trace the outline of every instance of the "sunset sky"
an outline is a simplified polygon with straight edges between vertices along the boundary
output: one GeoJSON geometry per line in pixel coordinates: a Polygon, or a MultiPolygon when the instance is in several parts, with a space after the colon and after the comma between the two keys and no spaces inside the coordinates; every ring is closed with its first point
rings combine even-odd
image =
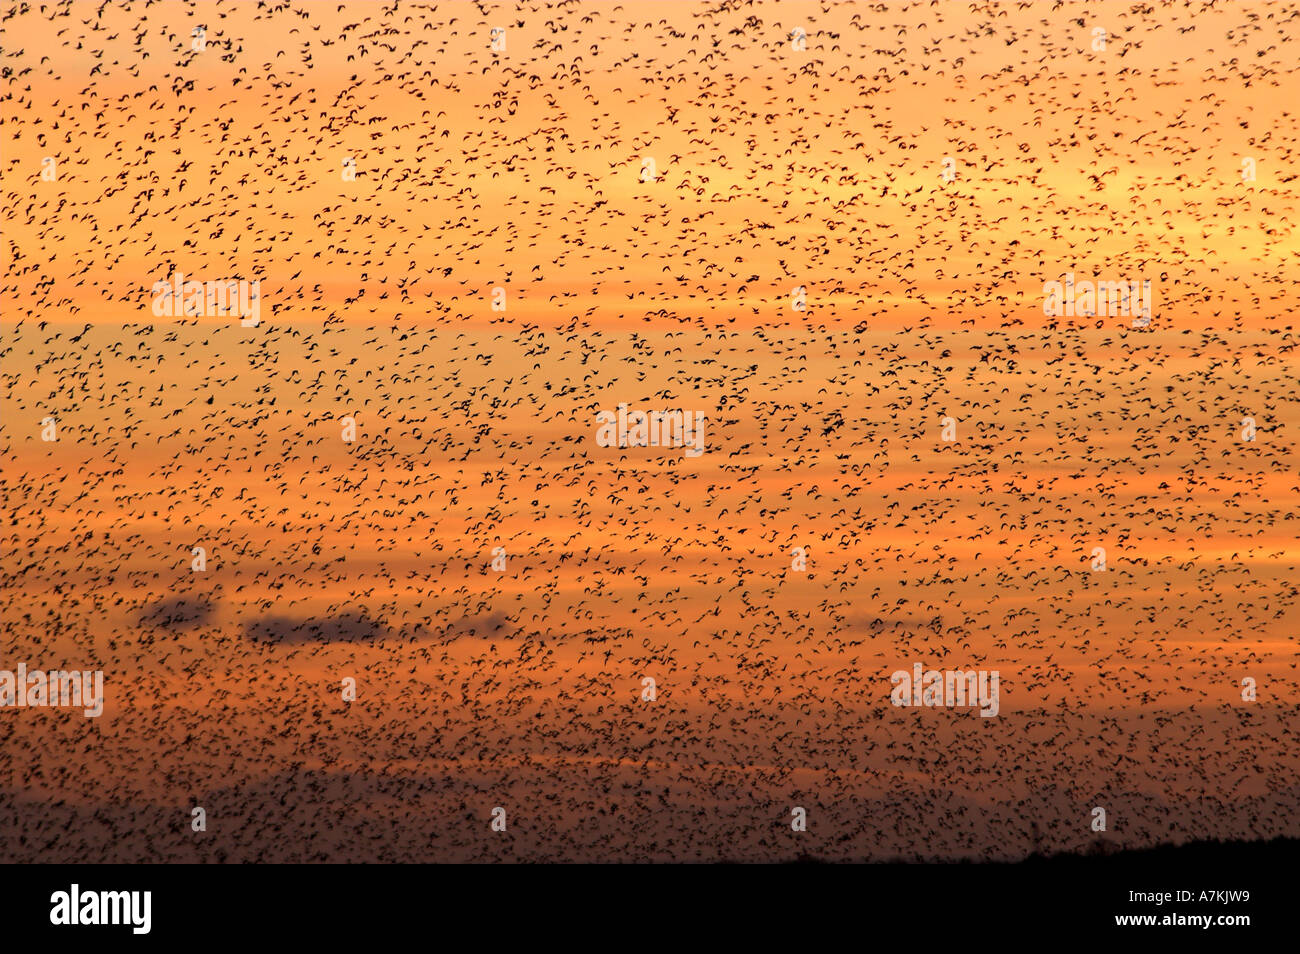
{"type": "Polygon", "coordinates": [[[49,845],[79,860],[653,860],[1022,856],[1031,851],[1297,835],[1297,403],[1296,4],[647,2],[569,4],[36,4],[3,12],[5,273],[0,295],[0,439],[7,515],[0,554],[0,666],[105,670],[106,714],[0,708],[0,839],[12,859],[49,845]],[[916,664],[1001,672],[1001,714],[891,706],[890,673],[916,664]],[[596,413],[619,406],[706,413],[706,452],[596,446],[596,413]],[[155,317],[150,289],[178,272],[195,281],[259,281],[260,319],[155,317]],[[1153,318],[1045,316],[1044,284],[1065,277],[1153,282],[1153,318]],[[507,805],[510,838],[491,840],[489,810],[507,805]],[[787,824],[791,805],[807,805],[811,824],[798,841],[787,824]],[[207,807],[208,832],[190,831],[191,806],[207,807]],[[1103,835],[1087,824],[1099,804],[1114,822],[1103,835]]]}

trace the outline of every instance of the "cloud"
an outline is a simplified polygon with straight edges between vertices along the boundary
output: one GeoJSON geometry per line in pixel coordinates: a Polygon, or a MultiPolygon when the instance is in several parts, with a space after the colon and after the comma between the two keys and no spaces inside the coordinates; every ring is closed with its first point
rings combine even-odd
{"type": "Polygon", "coordinates": [[[464,637],[486,639],[508,637],[511,631],[509,618],[500,612],[476,617],[465,617],[444,627],[441,634],[448,640],[464,637]]]}
{"type": "Polygon", "coordinates": [[[205,596],[194,598],[182,596],[161,601],[144,607],[140,612],[138,618],[139,624],[157,628],[179,628],[184,629],[197,627],[207,624],[213,616],[214,605],[210,598],[205,596]]]}
{"type": "Polygon", "coordinates": [[[244,625],[244,636],[251,641],[275,645],[282,644],[374,642],[393,633],[388,627],[371,619],[362,613],[349,613],[321,619],[311,618],[298,619],[282,616],[267,616],[244,625]]]}

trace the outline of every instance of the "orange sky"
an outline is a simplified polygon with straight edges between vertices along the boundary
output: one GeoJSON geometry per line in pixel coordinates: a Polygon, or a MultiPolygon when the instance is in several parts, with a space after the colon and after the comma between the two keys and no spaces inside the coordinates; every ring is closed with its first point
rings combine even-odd
{"type": "MultiPolygon", "coordinates": [[[[1026,851],[1030,800],[1045,844],[1067,851],[1087,846],[1086,808],[1112,799],[1123,843],[1295,832],[1297,462],[1295,174],[1295,4],[758,4],[624,3],[525,6],[333,4],[264,12],[255,4],[34,7],[3,22],[10,98],[1,111],[6,267],[0,298],[0,421],[6,505],[1,663],[104,666],[110,694],[102,721],[62,712],[4,712],[0,789],[46,805],[181,807],[202,796],[230,817],[274,813],[281,783],[304,812],[316,803],[396,826],[406,804],[449,818],[509,797],[523,821],[515,856],[785,857],[791,847],[760,832],[801,792],[826,818],[810,851],[847,858],[933,850],[946,856],[1026,851]],[[889,673],[917,662],[1002,671],[1001,717],[889,707],[889,673]],[[709,414],[705,456],[596,447],[595,412],[620,404],[709,414]],[[1045,318],[1042,285],[1065,274],[1155,282],[1154,320],[1045,318]],[[149,289],[176,270],[197,280],[260,279],[262,321],[155,318],[149,289]],[[357,643],[265,644],[250,634],[276,620],[367,620],[378,636],[357,643]],[[156,612],[175,600],[209,603],[203,619],[167,623],[156,612]],[[616,790],[629,823],[581,825],[616,790]],[[393,795],[386,784],[428,773],[448,788],[393,795]],[[710,834],[687,829],[701,806],[727,821],[710,834]],[[351,708],[339,703],[338,680],[351,674],[364,688],[351,708]],[[645,674],[661,682],[659,709],[637,702],[645,674]],[[193,545],[211,552],[207,574],[188,572],[193,545]],[[322,802],[295,773],[326,773],[322,802]],[[808,548],[809,573],[791,572],[791,547],[808,548]],[[1252,708],[1239,695],[1246,674],[1263,687],[1252,708]],[[1089,572],[1093,547],[1107,548],[1110,570],[1089,572]],[[510,552],[507,574],[488,568],[496,545],[510,552]],[[343,416],[357,420],[357,443],[339,439],[343,416]],[[59,442],[40,440],[45,417],[58,419],[59,442]],[[508,48],[493,54],[487,32],[500,24],[508,48]],[[206,49],[189,49],[194,25],[207,25],[206,49]],[[1171,804],[1189,820],[1170,835],[1171,804]]],[[[433,836],[433,856],[479,861],[497,851],[457,835],[433,836]]],[[[252,857],[258,822],[213,837],[231,857],[252,857]]],[[[341,851],[342,842],[301,829],[301,850],[341,851]]],[[[135,852],[152,828],[137,819],[114,851],[135,852]]],[[[214,848],[169,842],[149,849],[189,859],[214,848]]],[[[95,845],[102,832],[80,815],[69,830],[95,845]]]]}

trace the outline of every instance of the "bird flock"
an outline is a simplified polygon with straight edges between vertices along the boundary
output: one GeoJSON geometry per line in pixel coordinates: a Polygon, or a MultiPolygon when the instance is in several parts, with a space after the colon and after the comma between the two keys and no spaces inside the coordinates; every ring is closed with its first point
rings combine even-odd
{"type": "Polygon", "coordinates": [[[104,713],[0,706],[0,857],[10,861],[589,861],[986,860],[1300,834],[1300,589],[1297,173],[1297,2],[901,2],[103,3],[1,4],[4,258],[0,303],[0,669],[103,671],[104,713]],[[892,705],[890,674],[913,667],[1000,672],[999,710],[892,705]],[[1099,313],[1047,314],[1042,289],[1069,273],[1153,284],[1150,324],[1099,313]],[[598,415],[621,406],[702,418],[702,452],[598,439],[598,415]],[[204,308],[155,312],[153,288],[176,277],[256,288],[259,321],[204,308]]]}

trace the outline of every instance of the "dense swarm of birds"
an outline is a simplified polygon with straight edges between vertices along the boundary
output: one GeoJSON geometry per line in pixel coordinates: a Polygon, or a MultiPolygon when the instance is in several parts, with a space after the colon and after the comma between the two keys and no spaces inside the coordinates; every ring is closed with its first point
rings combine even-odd
{"type": "Polygon", "coordinates": [[[0,853],[6,860],[127,861],[994,859],[1198,840],[1300,836],[1297,728],[1297,269],[1295,3],[632,3],[598,4],[13,3],[2,7],[5,255],[0,328],[4,518],[0,539],[0,667],[104,669],[107,703],[99,720],[65,709],[0,709],[0,853]],[[1045,316],[1043,285],[1066,275],[1152,280],[1157,306],[1147,328],[1113,315],[1045,316]],[[1001,713],[891,705],[891,672],[925,667],[1000,671],[1001,713]],[[596,412],[617,407],[705,412],[705,450],[597,446],[596,412]],[[259,281],[260,321],[153,314],[151,288],[175,276],[259,281]]]}

